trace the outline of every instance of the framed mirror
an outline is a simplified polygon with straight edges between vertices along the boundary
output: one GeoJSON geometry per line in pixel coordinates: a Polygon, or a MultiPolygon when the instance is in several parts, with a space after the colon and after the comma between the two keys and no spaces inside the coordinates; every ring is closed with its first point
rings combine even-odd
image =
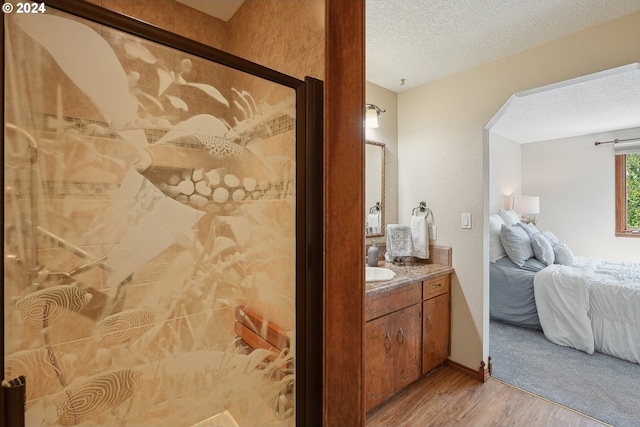
{"type": "Polygon", "coordinates": [[[385,232],[385,143],[366,140],[365,147],[365,238],[373,237],[384,236],[385,232]]]}

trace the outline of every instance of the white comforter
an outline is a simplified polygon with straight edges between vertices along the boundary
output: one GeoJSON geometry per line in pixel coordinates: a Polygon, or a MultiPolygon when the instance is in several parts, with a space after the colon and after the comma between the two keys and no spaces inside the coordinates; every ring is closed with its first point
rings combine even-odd
{"type": "Polygon", "coordinates": [[[596,351],[640,364],[640,263],[613,262],[591,257],[576,257],[573,266],[551,265],[536,273],[534,280],[534,292],[540,322],[546,338],[557,344],[575,348],[591,354],[596,351]]]}

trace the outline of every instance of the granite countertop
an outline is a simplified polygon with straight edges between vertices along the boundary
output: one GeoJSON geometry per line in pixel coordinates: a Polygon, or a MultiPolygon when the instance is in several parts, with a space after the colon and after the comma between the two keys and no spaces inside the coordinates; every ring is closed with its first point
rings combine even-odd
{"type": "Polygon", "coordinates": [[[390,262],[381,262],[378,267],[384,267],[390,269],[396,273],[395,277],[391,280],[387,281],[366,282],[365,287],[365,295],[370,296],[389,291],[408,284],[429,279],[439,275],[451,273],[454,271],[453,267],[446,265],[414,262],[401,266],[395,265],[390,262]]]}

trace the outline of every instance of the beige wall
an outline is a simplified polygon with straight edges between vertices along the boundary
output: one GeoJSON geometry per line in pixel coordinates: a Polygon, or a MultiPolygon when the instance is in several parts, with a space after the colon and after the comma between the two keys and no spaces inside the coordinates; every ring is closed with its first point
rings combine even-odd
{"type": "Polygon", "coordinates": [[[489,213],[497,213],[499,209],[511,209],[511,196],[515,195],[526,194],[532,195],[536,193],[523,193],[521,183],[521,156],[522,146],[518,143],[502,137],[498,135],[492,134],[489,150],[489,213]]]}
{"type": "Polygon", "coordinates": [[[488,211],[488,160],[483,147],[483,128],[513,93],[635,62],[640,59],[640,12],[603,24],[454,76],[399,94],[398,99],[398,126],[399,212],[409,211],[416,201],[426,199],[433,209],[438,227],[438,244],[453,246],[453,265],[456,271],[453,286],[452,360],[475,369],[488,358],[488,269],[483,257],[484,240],[488,239],[487,233],[483,233],[483,222],[488,211]],[[473,229],[460,229],[462,212],[470,212],[473,216],[473,229]]]}
{"type": "Polygon", "coordinates": [[[300,79],[309,76],[324,80],[325,27],[324,23],[325,17],[324,0],[305,0],[301,1],[289,0],[247,0],[229,22],[231,42],[229,52],[300,79]]]}

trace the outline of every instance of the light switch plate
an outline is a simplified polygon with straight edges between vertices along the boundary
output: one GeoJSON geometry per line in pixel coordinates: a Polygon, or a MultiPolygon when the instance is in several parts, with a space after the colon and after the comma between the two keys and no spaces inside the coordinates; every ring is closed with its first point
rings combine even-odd
{"type": "Polygon", "coordinates": [[[462,213],[462,216],[461,225],[463,229],[471,229],[472,227],[472,217],[471,213],[462,213]]]}

